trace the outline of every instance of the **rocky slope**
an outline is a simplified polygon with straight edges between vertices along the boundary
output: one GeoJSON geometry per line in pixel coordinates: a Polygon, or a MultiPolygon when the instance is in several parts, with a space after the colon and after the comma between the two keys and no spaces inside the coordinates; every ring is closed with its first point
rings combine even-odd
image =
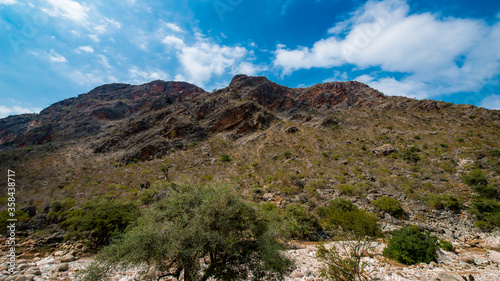
{"type": "Polygon", "coordinates": [[[293,89],[276,84],[263,77],[251,77],[237,74],[226,88],[210,93],[189,83],[156,81],[137,86],[125,84],[112,84],[100,86],[88,93],[56,103],[36,114],[30,114],[8,117],[0,120],[0,149],[74,140],[91,137],[96,153],[128,150],[123,160],[130,161],[136,159],[141,161],[150,160],[165,155],[168,151],[186,146],[194,142],[206,139],[207,134],[231,131],[236,138],[262,128],[268,128],[271,121],[276,119],[285,120],[292,118],[300,121],[307,122],[316,117],[317,122],[331,112],[353,108],[372,108],[378,111],[392,109],[409,112],[417,110],[438,112],[444,108],[454,107],[463,114],[476,116],[483,121],[499,122],[498,113],[470,106],[460,106],[447,103],[428,100],[416,100],[400,97],[388,97],[362,83],[353,81],[318,84],[311,87],[293,89]]]}
{"type": "MultiPolygon", "coordinates": [[[[428,280],[443,271],[450,271],[457,279],[469,272],[479,281],[482,275],[491,277],[499,265],[486,255],[487,250],[499,251],[488,241],[498,241],[499,230],[480,229],[475,226],[476,219],[470,211],[477,194],[462,178],[474,170],[479,170],[490,185],[498,188],[500,184],[500,112],[467,105],[455,105],[443,102],[387,96],[359,82],[337,82],[320,84],[305,88],[288,88],[272,82],[265,78],[236,75],[227,87],[210,93],[189,83],[156,81],[142,85],[112,84],[99,87],[86,94],[59,102],[36,114],[12,116],[0,120],[0,168],[15,170],[19,196],[18,207],[29,214],[30,220],[19,224],[18,235],[30,237],[22,249],[29,264],[19,271],[26,275],[26,271],[44,258],[42,249],[57,258],[52,264],[37,265],[46,279],[58,270],[60,254],[56,250],[81,252],[82,248],[62,242],[65,232],[59,223],[64,220],[64,212],[76,208],[88,199],[97,197],[122,198],[138,202],[144,207],[162,196],[167,181],[203,184],[211,181],[230,183],[248,200],[257,204],[272,203],[282,210],[291,205],[305,206],[310,220],[318,220],[318,209],[339,197],[348,198],[359,208],[377,215],[382,231],[386,233],[406,225],[417,225],[442,239],[453,243],[459,253],[436,265],[406,267],[382,260],[379,253],[367,260],[373,268],[374,277],[384,280],[428,280]],[[405,215],[397,219],[371,203],[382,196],[389,196],[401,202],[405,215]],[[469,253],[475,257],[466,261],[462,259],[469,253]],[[41,255],[38,259],[30,259],[35,253],[41,255]]],[[[296,280],[318,280],[318,264],[310,247],[289,252],[305,263],[295,276],[296,280]]],[[[313,240],[325,237],[318,228],[301,238],[313,240]]],[[[71,261],[69,274],[57,273],[64,278],[71,276],[79,261],[71,261]]],[[[121,277],[137,275],[136,271],[123,273],[121,277]]]]}

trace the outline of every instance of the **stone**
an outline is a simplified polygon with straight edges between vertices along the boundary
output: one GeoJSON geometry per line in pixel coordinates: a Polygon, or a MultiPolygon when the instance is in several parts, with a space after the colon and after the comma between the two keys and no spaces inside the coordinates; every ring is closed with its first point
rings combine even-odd
{"type": "Polygon", "coordinates": [[[20,264],[17,269],[20,271],[21,271],[30,267],[28,264],[24,263],[22,264],[20,264]]]}
{"type": "Polygon", "coordinates": [[[451,263],[455,260],[457,256],[454,253],[442,250],[439,247],[437,250],[438,259],[437,257],[438,262],[446,264],[450,264],[451,263]]]}
{"type": "Polygon", "coordinates": [[[59,276],[60,275],[56,272],[55,272],[50,276],[50,280],[57,280],[57,279],[59,276]]]}
{"type": "Polygon", "coordinates": [[[67,262],[71,262],[77,259],[70,253],[71,254],[67,254],[62,257],[61,258],[61,262],[65,263],[67,262]]]}
{"type": "Polygon", "coordinates": [[[37,262],[36,265],[39,266],[54,264],[56,263],[56,261],[54,257],[52,256],[50,256],[37,262]]]}
{"type": "Polygon", "coordinates": [[[492,250],[488,250],[486,254],[488,258],[489,258],[491,262],[498,264],[500,264],[500,252],[499,252],[492,250]]]}
{"type": "Polygon", "coordinates": [[[396,150],[392,145],[388,144],[383,144],[385,145],[382,145],[373,149],[372,150],[373,153],[377,155],[382,155],[386,156],[394,152],[396,152],[396,150]]]}
{"type": "Polygon", "coordinates": [[[433,281],[463,281],[451,275],[449,275],[444,273],[440,273],[432,279],[430,280],[433,281]]]}
{"type": "Polygon", "coordinates": [[[303,272],[297,271],[293,273],[293,277],[296,278],[300,278],[304,277],[304,274],[302,273],[303,272]]]}
{"type": "Polygon", "coordinates": [[[24,276],[20,275],[22,276],[15,277],[17,278],[13,280],[17,281],[28,281],[28,279],[24,276]]]}
{"type": "Polygon", "coordinates": [[[471,256],[466,255],[468,256],[464,256],[460,259],[464,262],[470,264],[474,264],[474,258],[471,256]]]}
{"type": "Polygon", "coordinates": [[[56,257],[65,255],[66,252],[64,251],[57,251],[52,254],[56,257]]]}
{"type": "Polygon", "coordinates": [[[32,267],[28,269],[25,273],[26,274],[40,275],[42,274],[39,268],[35,267],[32,267]]]}
{"type": "Polygon", "coordinates": [[[69,264],[67,263],[63,263],[59,265],[58,270],[58,271],[62,272],[70,270],[69,269],[69,264]]]}
{"type": "Polygon", "coordinates": [[[36,275],[30,274],[26,274],[24,275],[28,281],[30,281],[34,280],[35,276],[36,275]]]}

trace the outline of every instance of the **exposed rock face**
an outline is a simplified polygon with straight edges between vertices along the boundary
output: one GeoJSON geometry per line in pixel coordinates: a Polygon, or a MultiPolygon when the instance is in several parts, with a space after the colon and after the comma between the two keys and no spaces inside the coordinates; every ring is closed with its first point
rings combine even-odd
{"type": "MultiPolygon", "coordinates": [[[[293,119],[313,128],[338,126],[338,121],[331,118],[328,114],[336,110],[357,107],[367,107],[376,110],[386,110],[391,109],[436,111],[453,105],[448,103],[425,100],[419,101],[401,97],[388,97],[362,83],[353,81],[318,84],[307,88],[290,88],[276,84],[263,77],[251,77],[244,75],[236,75],[227,87],[211,93],[189,83],[156,81],[137,86],[125,84],[109,84],[98,87],[88,93],[53,104],[38,114],[30,114],[8,117],[0,120],[0,149],[53,142],[66,142],[70,140],[92,137],[91,144],[96,154],[117,151],[126,151],[125,161],[139,160],[144,161],[163,155],[174,149],[182,148],[206,138],[208,133],[231,133],[237,138],[260,129],[268,128],[274,119],[293,119]]],[[[487,110],[474,107],[462,106],[469,114],[491,119],[492,114],[487,110]]],[[[379,147],[375,153],[386,154],[393,150],[386,147],[379,147]]]]}

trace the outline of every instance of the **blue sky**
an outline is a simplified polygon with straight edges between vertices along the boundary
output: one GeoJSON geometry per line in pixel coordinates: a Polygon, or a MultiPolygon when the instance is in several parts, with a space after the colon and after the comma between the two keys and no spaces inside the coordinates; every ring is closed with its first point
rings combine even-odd
{"type": "Polygon", "coordinates": [[[227,86],[234,74],[264,75],[274,82],[291,87],[306,86],[324,82],[354,80],[363,82],[387,94],[471,104],[492,109],[500,109],[500,1],[484,0],[379,0],[375,1],[313,0],[200,0],[196,1],[116,0],[101,1],[51,0],[28,1],[18,0],[0,0],[0,117],[28,112],[37,112],[55,102],[87,92],[99,85],[118,82],[122,83],[139,84],[158,79],[188,81],[209,91],[227,86]]]}

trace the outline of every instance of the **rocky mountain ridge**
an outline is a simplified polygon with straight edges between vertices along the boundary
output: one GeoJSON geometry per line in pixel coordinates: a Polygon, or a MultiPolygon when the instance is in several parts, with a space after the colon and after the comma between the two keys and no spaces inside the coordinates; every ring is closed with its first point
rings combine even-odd
{"type": "MultiPolygon", "coordinates": [[[[159,157],[172,149],[181,148],[191,143],[205,139],[207,134],[232,131],[235,139],[260,128],[267,128],[272,120],[283,120],[292,119],[304,122],[327,117],[330,112],[352,108],[371,108],[376,111],[392,109],[407,111],[438,111],[443,108],[454,107],[464,115],[471,116],[478,116],[478,120],[491,120],[498,122],[498,113],[476,107],[429,100],[415,100],[402,97],[394,97],[386,96],[364,84],[357,81],[324,83],[305,88],[289,88],[270,81],[264,77],[252,77],[244,75],[236,75],[227,87],[210,93],[194,85],[184,82],[166,82],[158,80],[141,85],[111,84],[100,86],[87,93],[55,103],[37,114],[28,114],[8,117],[0,120],[0,149],[66,141],[92,137],[95,152],[100,153],[119,150],[130,150],[125,160],[138,159],[142,161],[159,157]]],[[[337,121],[331,120],[323,121],[331,125],[337,121]]]]}

